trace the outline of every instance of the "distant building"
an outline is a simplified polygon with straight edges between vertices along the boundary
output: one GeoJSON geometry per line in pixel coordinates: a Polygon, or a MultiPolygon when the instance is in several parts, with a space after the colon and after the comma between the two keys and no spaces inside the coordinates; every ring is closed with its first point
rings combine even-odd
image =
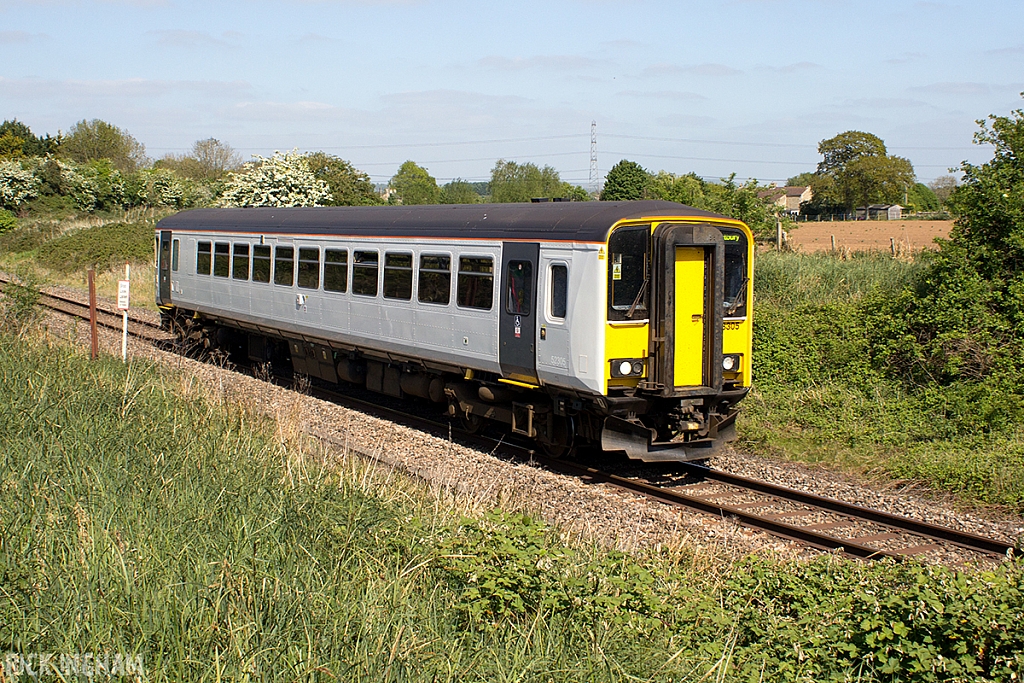
{"type": "Polygon", "coordinates": [[[897,204],[888,205],[884,204],[874,204],[864,207],[858,207],[856,210],[856,220],[898,220],[902,219],[902,206],[897,204]]]}
{"type": "Polygon", "coordinates": [[[796,215],[800,214],[800,207],[802,203],[811,201],[813,198],[813,193],[810,186],[788,186],[784,187],[775,187],[760,191],[758,195],[761,199],[765,200],[782,208],[791,214],[796,215]]]}

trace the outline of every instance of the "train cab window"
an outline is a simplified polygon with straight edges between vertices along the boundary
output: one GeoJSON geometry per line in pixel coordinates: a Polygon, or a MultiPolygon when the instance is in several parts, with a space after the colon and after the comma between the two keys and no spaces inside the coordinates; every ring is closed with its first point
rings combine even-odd
{"type": "Polygon", "coordinates": [[[489,257],[460,257],[459,264],[457,302],[460,307],[490,310],[493,302],[493,259],[489,257]]]}
{"type": "Polygon", "coordinates": [[[510,261],[508,264],[506,300],[506,311],[511,314],[524,315],[530,315],[531,309],[532,285],[532,263],[528,261],[510,261]]]}
{"type": "Polygon", "coordinates": [[[211,242],[205,241],[200,241],[197,245],[196,274],[209,275],[211,271],[212,260],[211,255],[211,242]]]}
{"type": "Polygon", "coordinates": [[[648,317],[649,279],[649,267],[650,229],[648,225],[637,228],[619,229],[613,233],[609,241],[608,278],[608,320],[640,320],[648,317]]]}
{"type": "Polygon", "coordinates": [[[271,267],[271,247],[267,245],[254,245],[252,257],[252,280],[255,282],[266,283],[270,283],[271,267]]]}
{"type": "Polygon", "coordinates": [[[419,302],[447,305],[450,300],[451,278],[451,258],[447,255],[438,255],[422,254],[420,260],[418,290],[418,298],[419,302]]]}
{"type": "Polygon", "coordinates": [[[747,242],[746,237],[741,231],[722,229],[725,250],[724,285],[724,295],[723,304],[725,317],[745,317],[747,312],[746,294],[748,282],[747,265],[747,242]]]}
{"type": "Polygon", "coordinates": [[[566,317],[567,309],[568,287],[568,279],[567,266],[563,264],[553,264],[550,269],[551,275],[550,281],[551,285],[550,313],[552,318],[563,319],[566,317]]]}
{"type": "Polygon", "coordinates": [[[233,248],[232,279],[249,280],[249,244],[245,243],[234,243],[233,248]]]}
{"type": "Polygon", "coordinates": [[[344,292],[347,290],[348,272],[348,251],[327,249],[324,254],[324,287],[325,291],[344,292]]]}
{"type": "Polygon", "coordinates": [[[174,239],[172,243],[171,262],[171,271],[177,272],[179,268],[180,239],[174,239]]]}
{"type": "Polygon", "coordinates": [[[353,273],[352,292],[359,295],[376,296],[378,291],[379,254],[375,251],[353,251],[353,273]]]}
{"type": "Polygon", "coordinates": [[[297,283],[300,288],[317,289],[319,286],[319,248],[299,248],[298,259],[298,270],[297,283]]]}
{"type": "Polygon", "coordinates": [[[230,245],[227,243],[215,243],[214,252],[213,275],[219,277],[228,278],[230,269],[230,245]]]}
{"type": "Polygon", "coordinates": [[[411,300],[413,275],[412,268],[412,254],[394,253],[385,253],[383,284],[383,294],[385,298],[411,300]]]}
{"type": "Polygon", "coordinates": [[[294,248],[290,246],[275,246],[274,263],[274,283],[278,285],[292,286],[294,282],[294,248]]]}

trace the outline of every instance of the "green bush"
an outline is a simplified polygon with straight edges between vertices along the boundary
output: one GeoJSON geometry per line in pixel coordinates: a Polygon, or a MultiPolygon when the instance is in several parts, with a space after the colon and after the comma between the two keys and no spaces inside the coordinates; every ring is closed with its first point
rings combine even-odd
{"type": "Polygon", "coordinates": [[[136,263],[150,263],[154,257],[154,227],[147,223],[112,223],[80,230],[45,243],[38,249],[38,260],[41,265],[63,273],[76,272],[92,267],[103,271],[125,262],[136,263]]]}
{"type": "Polygon", "coordinates": [[[0,234],[4,234],[16,228],[17,226],[17,220],[13,213],[4,209],[0,209],[0,234]]]}

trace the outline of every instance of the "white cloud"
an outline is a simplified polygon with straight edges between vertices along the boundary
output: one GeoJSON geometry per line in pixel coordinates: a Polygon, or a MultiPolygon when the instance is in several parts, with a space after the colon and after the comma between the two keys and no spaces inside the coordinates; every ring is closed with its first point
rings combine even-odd
{"type": "Polygon", "coordinates": [[[609,64],[608,62],[575,55],[539,55],[525,58],[521,57],[488,56],[476,61],[479,66],[496,70],[515,71],[530,69],[537,69],[549,71],[570,71],[591,69],[609,64]]]}
{"type": "Polygon", "coordinates": [[[741,71],[729,66],[717,63],[707,63],[684,66],[666,63],[662,63],[649,66],[640,74],[644,77],[676,77],[690,75],[706,77],[724,77],[740,75],[741,71]]]}

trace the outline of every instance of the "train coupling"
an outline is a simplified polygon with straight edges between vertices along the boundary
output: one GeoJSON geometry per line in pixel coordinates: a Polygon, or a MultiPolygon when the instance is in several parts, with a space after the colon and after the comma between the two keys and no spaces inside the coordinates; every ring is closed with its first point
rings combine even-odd
{"type": "Polygon", "coordinates": [[[727,442],[735,440],[735,412],[717,424],[708,438],[683,442],[659,442],[655,440],[656,432],[644,425],[614,416],[606,417],[601,434],[601,446],[603,451],[623,452],[631,459],[647,462],[682,462],[704,460],[719,453],[727,442]]]}

